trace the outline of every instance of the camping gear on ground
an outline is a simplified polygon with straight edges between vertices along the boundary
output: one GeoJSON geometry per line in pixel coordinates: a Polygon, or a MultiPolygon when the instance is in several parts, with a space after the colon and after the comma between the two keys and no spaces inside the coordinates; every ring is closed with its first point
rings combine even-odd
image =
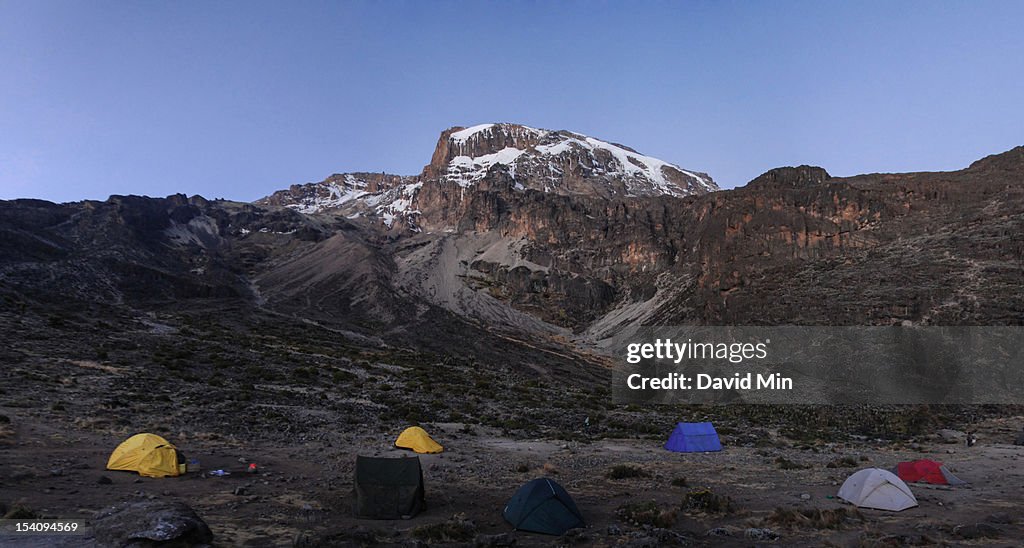
{"type": "Polygon", "coordinates": [[[183,472],[184,458],[176,448],[165,439],[157,435],[149,433],[142,433],[132,436],[117,446],[110,456],[106,468],[110,470],[118,470],[137,471],[141,476],[156,477],[180,476],[183,472]]]}
{"type": "Polygon", "coordinates": [[[915,460],[917,461],[899,462],[894,472],[899,478],[906,482],[922,482],[941,485],[963,485],[967,483],[953,474],[941,463],[927,459],[915,460]]]}
{"type": "Polygon", "coordinates": [[[354,510],[357,517],[373,519],[409,519],[425,509],[425,492],[421,465],[419,457],[385,458],[357,456],[355,471],[355,497],[354,510]]]}
{"type": "Polygon", "coordinates": [[[894,474],[886,470],[875,468],[867,468],[859,471],[850,476],[843,484],[838,493],[838,497],[859,507],[895,511],[901,511],[918,505],[917,501],[910,489],[901,479],[894,474]]]}
{"type": "Polygon", "coordinates": [[[187,465],[187,471],[193,473],[201,471],[200,461],[197,459],[191,459],[187,465]]]}
{"type": "Polygon", "coordinates": [[[504,518],[518,530],[555,535],[561,535],[571,529],[585,526],[581,513],[575,503],[566,491],[559,484],[548,478],[539,478],[531,481],[522,486],[508,502],[503,512],[504,518]]]}
{"type": "Polygon", "coordinates": [[[424,429],[418,426],[414,426],[405,429],[399,436],[395,442],[396,447],[405,449],[409,449],[417,453],[431,454],[432,453],[439,453],[443,451],[443,447],[431,438],[424,429]]]}
{"type": "Polygon", "coordinates": [[[704,452],[721,451],[722,447],[717,433],[711,422],[691,423],[679,422],[665,445],[665,449],[676,452],[704,452]]]}

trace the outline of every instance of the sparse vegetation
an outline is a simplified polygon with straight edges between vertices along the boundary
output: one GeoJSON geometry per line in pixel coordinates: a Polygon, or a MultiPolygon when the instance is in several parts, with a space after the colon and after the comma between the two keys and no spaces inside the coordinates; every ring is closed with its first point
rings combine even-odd
{"type": "Polygon", "coordinates": [[[798,463],[784,457],[780,456],[773,461],[778,465],[780,469],[787,470],[798,470],[810,468],[810,466],[805,464],[798,463]]]}
{"type": "Polygon", "coordinates": [[[613,467],[607,472],[606,477],[610,479],[616,480],[634,478],[641,478],[650,477],[649,473],[643,469],[633,465],[621,464],[613,467]]]}
{"type": "Polygon", "coordinates": [[[827,468],[854,468],[859,466],[859,460],[853,457],[847,456],[829,461],[826,465],[827,468]]]}
{"type": "Polygon", "coordinates": [[[412,537],[428,542],[466,542],[471,541],[475,538],[477,530],[475,523],[467,519],[465,515],[461,513],[453,516],[446,521],[417,527],[412,530],[412,537]]]}
{"type": "Polygon", "coordinates": [[[860,523],[865,521],[864,517],[857,509],[841,507],[832,509],[802,508],[776,508],[765,520],[766,524],[776,526],[787,526],[799,528],[824,529],[839,529],[845,524],[856,522],[860,523]]]}
{"type": "Polygon", "coordinates": [[[653,501],[629,503],[620,507],[616,513],[619,518],[628,523],[638,526],[648,525],[661,528],[665,528],[672,527],[676,522],[678,515],[678,509],[674,508],[663,508],[653,501]]]}
{"type": "Polygon", "coordinates": [[[711,514],[732,514],[736,509],[734,504],[730,497],[725,496],[714,493],[710,488],[704,487],[698,487],[691,490],[683,496],[681,507],[684,511],[693,511],[711,514]]]}
{"type": "Polygon", "coordinates": [[[33,510],[21,504],[13,504],[3,515],[3,519],[36,519],[41,518],[39,514],[33,510]]]}

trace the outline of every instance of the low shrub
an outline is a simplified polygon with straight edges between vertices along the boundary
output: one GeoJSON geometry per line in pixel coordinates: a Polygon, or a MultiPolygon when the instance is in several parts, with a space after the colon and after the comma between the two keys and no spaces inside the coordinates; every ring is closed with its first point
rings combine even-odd
{"type": "Polygon", "coordinates": [[[733,502],[729,497],[717,494],[707,487],[696,487],[685,494],[681,503],[681,508],[685,511],[693,511],[702,512],[710,514],[730,514],[735,512],[735,506],[733,502]]]}
{"type": "Polygon", "coordinates": [[[832,509],[815,509],[777,508],[765,519],[766,523],[778,526],[786,526],[817,529],[840,529],[846,522],[864,522],[865,518],[858,510],[844,507],[832,509]]]}
{"type": "Polygon", "coordinates": [[[465,515],[461,513],[453,516],[446,521],[417,527],[412,530],[412,537],[428,542],[469,542],[475,538],[477,531],[475,523],[467,519],[465,515]]]}
{"type": "Polygon", "coordinates": [[[622,506],[616,511],[619,518],[628,523],[638,526],[648,525],[661,528],[668,528],[673,526],[677,520],[678,512],[676,508],[662,508],[654,501],[631,503],[622,506]]]}
{"type": "Polygon", "coordinates": [[[607,478],[615,480],[624,479],[646,477],[650,477],[650,474],[641,468],[632,465],[620,464],[611,468],[606,475],[607,478]]]}

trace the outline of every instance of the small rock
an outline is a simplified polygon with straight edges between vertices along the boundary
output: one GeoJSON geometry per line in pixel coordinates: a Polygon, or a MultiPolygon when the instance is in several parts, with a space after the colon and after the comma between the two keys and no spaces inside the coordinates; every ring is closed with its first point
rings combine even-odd
{"type": "Polygon", "coordinates": [[[1009,524],[1013,523],[1013,520],[1009,514],[1004,512],[998,512],[988,516],[987,521],[994,524],[1009,524]]]}
{"type": "Polygon", "coordinates": [[[93,520],[93,530],[97,544],[105,546],[135,546],[163,544],[185,545],[192,546],[212,543],[213,535],[206,523],[186,504],[179,502],[157,501],[125,503],[100,511],[93,520]]]}
{"type": "Polygon", "coordinates": [[[800,498],[803,500],[809,500],[811,499],[811,495],[807,493],[804,493],[800,495],[800,498]]]}
{"type": "Polygon", "coordinates": [[[234,495],[240,496],[244,496],[248,494],[247,488],[243,487],[236,487],[233,492],[234,495]]]}
{"type": "Polygon", "coordinates": [[[959,444],[965,435],[962,431],[947,429],[943,429],[938,432],[938,437],[942,443],[951,444],[959,444]]]}
{"type": "Polygon", "coordinates": [[[481,534],[476,536],[474,543],[475,547],[500,547],[511,546],[516,543],[515,537],[508,533],[502,533],[491,535],[481,534]]]}
{"type": "Polygon", "coordinates": [[[725,528],[721,527],[717,527],[709,530],[706,532],[706,536],[732,536],[729,530],[725,528]]]}
{"type": "Polygon", "coordinates": [[[953,534],[961,538],[966,539],[993,538],[999,538],[1002,534],[1002,530],[998,527],[994,525],[986,523],[978,523],[971,525],[959,525],[953,528],[953,534]]]}
{"type": "Polygon", "coordinates": [[[97,481],[98,484],[105,485],[113,484],[112,479],[106,476],[100,476],[97,481]]]}
{"type": "Polygon", "coordinates": [[[743,533],[746,538],[757,540],[766,540],[770,541],[779,539],[780,535],[768,528],[749,528],[743,533]]]}

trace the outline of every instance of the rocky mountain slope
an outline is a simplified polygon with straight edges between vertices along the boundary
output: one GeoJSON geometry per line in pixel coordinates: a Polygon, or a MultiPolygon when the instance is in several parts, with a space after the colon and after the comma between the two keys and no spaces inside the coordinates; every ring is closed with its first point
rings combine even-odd
{"type": "Polygon", "coordinates": [[[442,133],[429,163],[419,175],[406,177],[397,175],[361,173],[335,174],[319,183],[296,185],[260,200],[256,204],[285,206],[306,213],[334,212],[350,218],[366,217],[389,228],[397,227],[417,231],[424,227],[438,227],[438,216],[454,220],[460,215],[468,190],[508,186],[518,192],[533,190],[562,195],[616,197],[688,196],[715,191],[719,188],[707,174],[689,171],[664,161],[641,154],[630,148],[568,131],[543,130],[515,124],[484,124],[468,128],[454,127],[442,133]]]}
{"type": "MultiPolygon", "coordinates": [[[[417,176],[357,173],[333,176],[320,183],[296,186],[249,205],[176,196],[161,199],[122,197],[60,205],[28,200],[0,203],[0,290],[8,299],[115,304],[144,310],[227,302],[310,321],[359,336],[393,337],[437,349],[458,348],[464,328],[548,351],[591,349],[642,324],[1018,324],[1024,321],[1024,160],[1021,148],[986,158],[956,172],[865,175],[836,179],[819,167],[775,168],[735,191],[718,191],[709,177],[638,154],[631,149],[565,131],[543,131],[509,123],[445,130],[428,166],[417,176]]],[[[483,354],[494,345],[480,341],[483,354]]]]}

